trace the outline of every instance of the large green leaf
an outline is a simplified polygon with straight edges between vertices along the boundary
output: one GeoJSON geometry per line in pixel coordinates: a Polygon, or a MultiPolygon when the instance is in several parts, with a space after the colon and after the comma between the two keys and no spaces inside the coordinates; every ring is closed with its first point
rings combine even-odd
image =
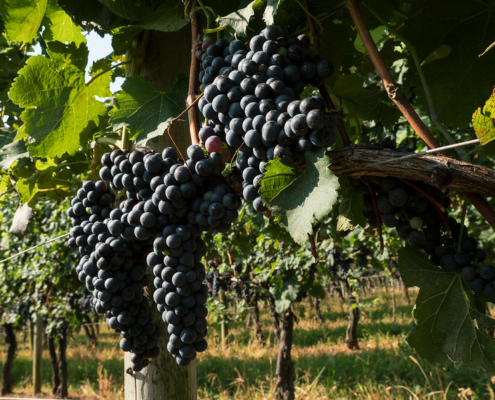
{"type": "Polygon", "coordinates": [[[169,32],[178,30],[185,26],[190,21],[184,15],[184,6],[181,1],[173,0],[166,0],[156,9],[139,3],[134,0],[100,0],[100,2],[106,6],[114,13],[123,18],[130,21],[132,25],[136,25],[143,29],[149,29],[169,32]]]}
{"type": "Polygon", "coordinates": [[[278,8],[279,4],[283,2],[283,0],[268,0],[267,3],[263,16],[264,21],[267,25],[271,25],[274,24],[274,18],[277,13],[278,8]]]}
{"type": "Polygon", "coordinates": [[[420,355],[432,362],[443,362],[449,359],[454,362],[464,362],[470,369],[479,370],[483,368],[495,371],[495,341],[487,336],[475,322],[475,318],[479,312],[476,308],[473,294],[459,273],[446,273],[436,266],[415,248],[410,245],[399,249],[399,260],[398,267],[404,282],[408,287],[416,286],[420,288],[414,311],[414,325],[407,339],[410,345],[416,349],[420,355]]]}
{"type": "Polygon", "coordinates": [[[250,20],[254,13],[253,7],[257,0],[254,0],[245,7],[223,17],[218,18],[218,24],[220,27],[227,26],[231,28],[235,33],[239,37],[246,36],[246,30],[250,20]]]}
{"type": "Polygon", "coordinates": [[[46,9],[46,14],[43,23],[45,29],[43,32],[43,38],[47,41],[58,41],[63,43],[67,42],[69,43],[74,42],[77,48],[82,43],[86,43],[86,39],[81,32],[81,28],[74,24],[70,16],[66,14],[64,10],[55,3],[49,2],[46,9]]]}
{"type": "Polygon", "coordinates": [[[134,76],[127,78],[122,86],[122,91],[116,94],[114,108],[110,111],[111,118],[111,123],[116,130],[126,126],[131,127],[133,134],[133,138],[139,142],[145,142],[154,137],[164,134],[171,120],[177,116],[186,108],[185,101],[187,96],[188,82],[186,77],[182,75],[175,79],[173,86],[169,91],[164,92],[160,92],[153,87],[150,81],[140,76],[134,76]]]}
{"type": "Polygon", "coordinates": [[[340,186],[339,193],[340,197],[339,202],[339,214],[337,218],[337,231],[344,231],[351,230],[358,226],[366,227],[367,221],[363,214],[363,199],[361,194],[352,186],[347,178],[342,178],[340,181],[340,186]]]}
{"type": "MultiPolygon", "coordinates": [[[[457,0],[446,2],[439,0],[414,0],[411,9],[411,14],[400,33],[415,45],[421,63],[432,54],[447,46],[451,49],[447,56],[424,64],[423,69],[438,116],[445,125],[460,128],[469,127],[472,111],[486,100],[485,95],[493,89],[493,72],[495,68],[495,52],[489,52],[482,57],[478,57],[493,41],[495,34],[495,22],[493,8],[495,4],[493,0],[484,2],[457,0]]],[[[418,102],[428,111],[428,102],[418,75],[416,74],[412,82],[418,89],[418,102]]],[[[414,63],[410,60],[411,71],[415,72],[414,63]]]]}
{"type": "Polygon", "coordinates": [[[397,122],[401,114],[399,110],[389,97],[386,91],[375,85],[371,85],[361,90],[359,95],[355,100],[359,105],[361,109],[363,119],[371,121],[381,121],[384,126],[389,126],[397,122]]]}
{"type": "Polygon", "coordinates": [[[330,159],[324,155],[324,148],[315,152],[311,151],[305,152],[306,166],[304,171],[296,170],[293,166],[288,166],[277,160],[269,162],[266,166],[267,171],[261,182],[260,194],[275,215],[279,216],[281,224],[286,227],[288,231],[297,243],[302,244],[308,241],[308,235],[313,233],[312,224],[317,221],[322,221],[331,211],[338,198],[337,190],[339,186],[338,179],[327,168],[330,163],[330,159]]]}
{"type": "Polygon", "coordinates": [[[478,138],[481,142],[484,145],[490,142],[495,139],[495,92],[493,92],[489,99],[486,101],[485,105],[482,110],[481,107],[476,110],[472,117],[473,127],[478,138]]]}
{"type": "Polygon", "coordinates": [[[0,128],[0,169],[8,170],[12,164],[16,161],[20,159],[29,157],[25,143],[21,141],[13,141],[16,135],[16,131],[4,128],[0,128]]]}
{"type": "Polygon", "coordinates": [[[85,70],[87,64],[89,52],[86,44],[82,43],[78,46],[75,45],[74,42],[67,44],[57,41],[52,41],[47,43],[47,52],[51,59],[58,62],[60,64],[64,64],[68,66],[72,65],[78,68],[83,71],[85,70]]]}
{"type": "Polygon", "coordinates": [[[28,42],[37,37],[37,33],[43,18],[47,5],[47,0],[2,0],[0,3],[0,13],[5,26],[7,36],[10,41],[28,42]]]}
{"type": "Polygon", "coordinates": [[[109,90],[110,74],[105,74],[96,79],[91,84],[85,85],[84,72],[73,66],[59,63],[41,56],[36,56],[29,59],[26,66],[20,70],[10,93],[11,100],[26,110],[21,115],[24,125],[19,129],[16,139],[25,140],[31,155],[41,157],[53,157],[60,156],[66,153],[73,154],[81,147],[88,147],[86,140],[87,131],[98,125],[100,117],[106,115],[106,107],[94,96],[105,97],[111,95],[109,90]]]}

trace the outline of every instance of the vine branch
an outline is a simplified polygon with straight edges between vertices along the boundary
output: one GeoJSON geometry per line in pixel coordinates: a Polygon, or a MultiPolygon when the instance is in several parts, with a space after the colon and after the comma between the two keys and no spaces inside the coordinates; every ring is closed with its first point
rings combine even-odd
{"type": "MultiPolygon", "coordinates": [[[[196,9],[197,1],[195,0],[192,5],[190,14],[191,22],[192,45],[190,73],[189,78],[189,84],[187,100],[186,104],[189,106],[193,104],[198,90],[199,82],[199,61],[195,54],[195,50],[200,37],[199,30],[199,14],[196,9]]],[[[188,113],[189,127],[192,144],[199,144],[198,135],[200,128],[199,110],[197,106],[194,106],[189,109],[188,113]]]]}

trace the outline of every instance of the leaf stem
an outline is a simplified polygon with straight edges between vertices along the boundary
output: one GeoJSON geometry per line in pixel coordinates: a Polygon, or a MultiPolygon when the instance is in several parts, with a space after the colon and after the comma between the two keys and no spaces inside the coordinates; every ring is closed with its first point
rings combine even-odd
{"type": "Polygon", "coordinates": [[[130,150],[130,143],[131,145],[129,138],[129,132],[126,126],[125,125],[122,129],[122,149],[125,150],[130,150]]]}
{"type": "Polygon", "coordinates": [[[123,65],[129,64],[132,62],[130,61],[124,61],[122,62],[117,64],[101,72],[94,76],[91,80],[86,83],[86,86],[88,86],[96,80],[96,79],[105,74],[123,65]]]}
{"type": "Polygon", "coordinates": [[[227,27],[227,25],[226,25],[211,29],[204,29],[204,33],[206,33],[207,34],[220,32],[226,29],[227,27]]]}
{"type": "Polygon", "coordinates": [[[209,9],[206,7],[205,6],[202,0],[198,0],[196,1],[200,4],[202,12],[204,13],[207,20],[207,29],[213,29],[214,22],[213,20],[213,16],[209,9]]]}

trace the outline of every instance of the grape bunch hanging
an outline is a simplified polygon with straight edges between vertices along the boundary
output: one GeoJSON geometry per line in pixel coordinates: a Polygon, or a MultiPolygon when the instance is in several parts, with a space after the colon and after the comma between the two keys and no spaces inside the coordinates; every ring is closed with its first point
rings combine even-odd
{"type": "Polygon", "coordinates": [[[320,86],[333,72],[333,64],[318,57],[307,36],[289,37],[285,29],[270,25],[251,39],[248,52],[245,43],[238,40],[205,41],[197,55],[203,60],[200,76],[204,91],[199,107],[207,121],[199,133],[199,138],[204,147],[192,144],[187,150],[188,161],[180,159],[175,148],[166,148],[163,152],[115,150],[102,156],[99,182],[86,181],[73,199],[67,215],[73,220],[68,245],[81,253],[82,257],[76,269],[79,279],[93,295],[93,307],[121,337],[120,348],[131,353],[131,370],[139,371],[161,353],[157,344],[162,331],[151,319],[150,308],[155,302],[170,335],[167,348],[180,366],[186,366],[207,348],[206,303],[209,289],[204,283],[206,273],[202,259],[208,250],[200,235],[205,231],[227,232],[237,218],[241,200],[221,176],[226,164],[236,155],[235,173],[242,177],[242,196],[253,203],[257,212],[266,210],[258,194],[266,163],[276,157],[289,157],[296,165],[304,161],[304,152],[316,147],[330,147],[336,140],[336,116],[326,112],[324,101],[314,96],[300,101],[299,97],[307,85],[320,86]],[[146,288],[153,279],[154,294],[148,300],[146,288]]]}
{"type": "Polygon", "coordinates": [[[440,267],[444,272],[459,272],[470,285],[473,292],[478,293],[484,292],[488,298],[495,298],[495,269],[490,263],[483,263],[487,255],[484,249],[479,248],[476,239],[468,234],[468,228],[449,215],[448,209],[451,205],[451,200],[448,192],[422,182],[401,180],[393,177],[369,177],[369,187],[361,180],[351,178],[351,183],[363,195],[364,215],[372,228],[377,228],[382,223],[389,228],[395,228],[400,238],[421,249],[429,256],[430,260],[440,267]]]}
{"type": "Polygon", "coordinates": [[[299,100],[300,96],[308,84],[317,87],[323,84],[324,80],[333,74],[333,66],[328,60],[321,60],[307,36],[289,37],[286,29],[271,25],[250,40],[248,50],[245,43],[239,40],[228,42],[222,39],[217,41],[205,40],[195,55],[202,60],[200,78],[205,95],[199,100],[199,107],[208,123],[199,131],[199,139],[205,146],[212,164],[220,165],[230,153],[235,152],[237,172],[242,177],[242,195],[245,200],[252,201],[256,211],[266,210],[258,193],[267,162],[276,157],[289,157],[296,165],[304,161],[304,152],[316,148],[326,148],[335,144],[337,118],[326,111],[326,106],[321,98],[314,96],[299,100]]]}

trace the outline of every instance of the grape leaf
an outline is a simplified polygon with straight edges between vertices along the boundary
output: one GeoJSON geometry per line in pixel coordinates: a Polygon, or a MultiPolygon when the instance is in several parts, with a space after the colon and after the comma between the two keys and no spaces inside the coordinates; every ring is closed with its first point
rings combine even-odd
{"type": "Polygon", "coordinates": [[[47,5],[47,0],[2,0],[0,3],[0,13],[5,26],[7,37],[10,41],[21,42],[28,42],[37,37],[37,33],[43,18],[47,5]]]}
{"type": "Polygon", "coordinates": [[[284,1],[282,0],[268,0],[267,3],[263,16],[263,19],[267,25],[271,25],[274,24],[274,17],[277,13],[278,8],[280,4],[284,1]]]}
{"type": "Polygon", "coordinates": [[[150,81],[140,76],[134,76],[127,78],[122,86],[122,91],[116,94],[114,103],[114,107],[110,112],[111,118],[110,122],[115,130],[121,129],[124,125],[131,128],[133,133],[131,139],[135,140],[139,143],[143,143],[152,138],[164,134],[170,122],[184,110],[188,87],[188,82],[185,76],[181,75],[176,77],[171,89],[165,92],[160,92],[153,87],[150,81]]]}
{"type": "Polygon", "coordinates": [[[100,0],[100,2],[106,6],[114,13],[132,22],[129,25],[136,25],[143,29],[149,29],[163,31],[167,32],[176,31],[187,25],[190,19],[184,18],[184,5],[176,0],[166,0],[156,9],[144,5],[134,0],[100,0]]]}
{"type": "Polygon", "coordinates": [[[356,191],[347,178],[340,179],[339,200],[339,214],[337,218],[337,231],[344,231],[351,230],[358,226],[364,227],[367,225],[367,221],[363,214],[363,202],[362,195],[356,191]]]}
{"type": "Polygon", "coordinates": [[[70,16],[66,14],[62,8],[56,4],[49,2],[46,9],[46,13],[43,22],[45,29],[43,32],[43,38],[47,41],[58,41],[63,43],[67,42],[69,43],[74,42],[77,48],[82,43],[86,43],[86,39],[81,32],[81,28],[74,24],[70,16]]]}
{"type": "Polygon", "coordinates": [[[82,146],[87,148],[86,137],[90,129],[98,125],[100,116],[106,115],[106,108],[103,103],[95,99],[95,96],[106,97],[111,94],[109,90],[110,74],[105,74],[96,79],[90,85],[85,84],[84,72],[73,66],[68,66],[46,58],[42,56],[29,57],[26,66],[20,70],[10,93],[11,100],[20,106],[26,108],[21,115],[24,125],[19,129],[16,139],[26,141],[31,156],[48,157],[60,156],[65,153],[74,154],[82,146]]]}
{"type": "Polygon", "coordinates": [[[82,43],[77,47],[74,42],[68,44],[62,43],[58,41],[51,41],[47,43],[47,52],[51,59],[61,64],[72,65],[78,68],[83,71],[85,70],[87,64],[89,51],[86,44],[82,43]]]}
{"type": "Polygon", "coordinates": [[[356,74],[351,74],[349,75],[341,75],[336,82],[334,86],[333,91],[335,95],[340,97],[345,100],[353,100],[359,96],[363,88],[363,84],[364,82],[362,77],[356,74]]]}
{"type": "Polygon", "coordinates": [[[472,121],[473,127],[477,137],[481,142],[483,146],[495,139],[495,90],[490,97],[486,102],[483,109],[479,108],[475,111],[472,117],[472,121]]]}
{"type": "Polygon", "coordinates": [[[324,155],[324,148],[316,151],[307,151],[305,155],[307,167],[304,171],[295,170],[293,166],[284,165],[278,160],[269,162],[265,167],[267,171],[261,183],[260,195],[275,215],[280,215],[280,222],[288,231],[297,243],[302,244],[308,241],[308,234],[313,234],[312,223],[323,220],[331,211],[338,198],[337,190],[339,186],[338,178],[327,169],[331,159],[324,155]]]}
{"type": "Polygon", "coordinates": [[[13,141],[16,135],[16,131],[4,128],[0,128],[0,169],[8,170],[12,164],[16,161],[20,159],[29,157],[29,153],[28,153],[24,142],[20,141],[13,141]]]}
{"type": "Polygon", "coordinates": [[[255,0],[250,3],[246,7],[233,12],[223,17],[219,17],[217,20],[219,27],[226,26],[232,28],[235,33],[238,37],[246,36],[246,29],[249,24],[250,18],[254,15],[254,11],[253,7],[257,0],[255,0]]]}
{"type": "Polygon", "coordinates": [[[389,126],[398,121],[401,114],[399,110],[388,96],[387,92],[375,85],[362,89],[360,95],[355,99],[360,105],[362,112],[362,117],[364,120],[375,121],[381,121],[384,126],[389,126]]]}
{"type": "Polygon", "coordinates": [[[495,341],[487,336],[474,322],[474,317],[477,313],[473,294],[459,273],[446,273],[436,266],[415,248],[411,246],[407,246],[400,249],[398,267],[405,285],[409,287],[418,286],[420,290],[416,302],[414,312],[414,325],[407,338],[409,343],[423,357],[432,362],[444,362],[448,359],[454,362],[462,362],[471,369],[477,370],[484,369],[495,370],[495,341]]]}
{"type": "Polygon", "coordinates": [[[286,282],[280,280],[279,285],[273,285],[270,289],[270,291],[273,296],[275,300],[275,307],[277,312],[282,312],[286,310],[290,307],[291,303],[296,300],[301,286],[301,283],[294,279],[291,279],[286,282]]]}

